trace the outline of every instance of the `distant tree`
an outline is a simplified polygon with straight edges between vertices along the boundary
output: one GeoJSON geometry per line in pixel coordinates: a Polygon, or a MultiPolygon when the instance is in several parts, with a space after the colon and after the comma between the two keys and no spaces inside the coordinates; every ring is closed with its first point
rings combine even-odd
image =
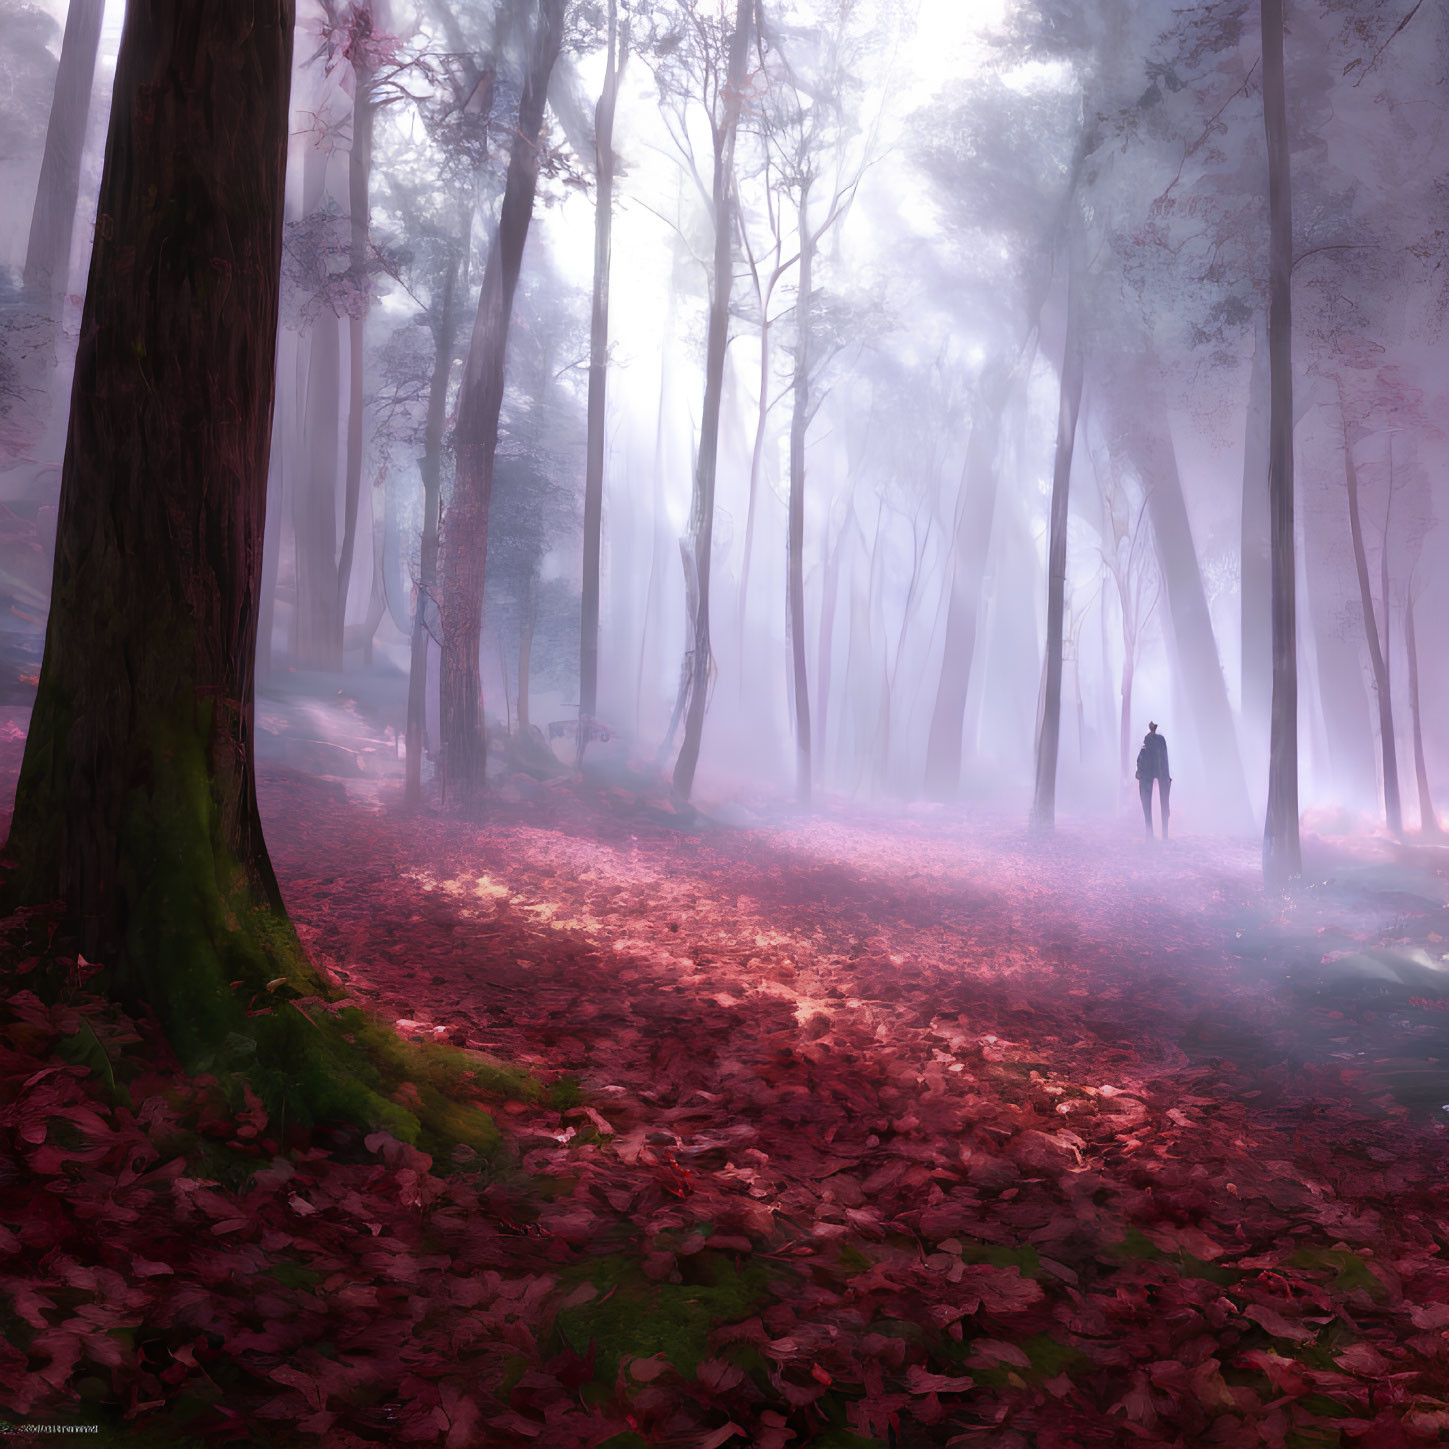
{"type": "Polygon", "coordinates": [[[817,270],[822,245],[847,215],[877,148],[877,127],[859,115],[864,89],[859,76],[869,60],[877,64],[888,47],[884,26],[865,24],[855,0],[835,0],[810,14],[808,24],[793,12],[761,29],[765,91],[756,113],[766,144],[776,157],[773,181],[780,203],[791,205],[795,252],[794,354],[791,381],[787,547],[787,637],[790,643],[789,670],[796,741],[796,797],[807,804],[812,790],[812,749],[805,624],[804,547],[807,432],[822,400],[820,373],[834,350],[828,343],[829,324],[817,270]]]}
{"type": "Polygon", "coordinates": [[[614,183],[616,166],[613,140],[619,83],[631,48],[627,17],[621,36],[617,0],[608,0],[605,36],[605,75],[594,113],[595,232],[590,335],[587,434],[583,520],[583,558],[579,660],[579,723],[576,758],[581,767],[597,708],[602,524],[608,355],[608,323],[614,183]]]}
{"type": "Polygon", "coordinates": [[[681,677],[685,736],[671,778],[674,796],[689,801],[699,758],[712,662],[710,635],[710,586],[719,430],[733,278],[734,206],[734,149],[744,98],[750,42],[757,0],[738,0],[733,22],[711,16],[702,0],[684,0],[670,26],[655,38],[656,72],[662,94],[675,121],[674,133],[693,170],[693,149],[688,137],[689,113],[698,104],[704,115],[710,142],[710,173],[708,185],[694,173],[707,197],[714,241],[706,345],[706,377],[687,542],[682,545],[686,577],[686,648],[681,677]]]}
{"type": "Polygon", "coordinates": [[[64,35],[52,101],[24,268],[24,287],[34,296],[47,298],[65,291],[78,198],[82,155],[105,0],[72,0],[67,9],[64,35]]]}
{"type": "Polygon", "coordinates": [[[486,750],[479,657],[490,501],[502,403],[510,317],[538,182],[544,109],[549,79],[561,46],[565,0],[538,0],[499,220],[486,265],[459,398],[454,440],[457,474],[442,533],[443,592],[441,612],[443,651],[440,686],[443,796],[468,805],[480,796],[485,784],[486,750]]]}
{"type": "Polygon", "coordinates": [[[1339,408],[1343,442],[1347,508],[1363,628],[1374,681],[1378,712],[1383,796],[1386,822],[1392,835],[1402,836],[1403,824],[1390,673],[1388,573],[1389,569],[1389,516],[1392,505],[1392,489],[1387,493],[1384,534],[1381,550],[1382,584],[1380,608],[1376,610],[1369,574],[1362,519],[1358,468],[1354,456],[1355,438],[1340,383],[1339,408]]]}
{"type": "Polygon", "coordinates": [[[1423,738],[1422,713],[1420,699],[1419,657],[1415,630],[1414,613],[1416,579],[1411,574],[1405,596],[1405,637],[1415,770],[1420,816],[1420,834],[1426,838],[1439,839],[1443,834],[1431,794],[1423,738]]]}

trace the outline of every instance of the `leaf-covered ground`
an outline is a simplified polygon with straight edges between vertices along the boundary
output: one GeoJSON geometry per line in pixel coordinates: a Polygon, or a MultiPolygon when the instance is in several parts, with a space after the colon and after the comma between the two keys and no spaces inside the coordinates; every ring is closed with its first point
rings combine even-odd
{"type": "MultiPolygon", "coordinates": [[[[1316,846],[1320,873],[1291,900],[1262,901],[1251,848],[1189,841],[1148,849],[1129,827],[1064,828],[1050,841],[964,811],[820,816],[731,827],[683,822],[632,793],[510,781],[481,824],[396,812],[389,782],[319,780],[273,764],[262,784],[273,855],[304,940],[355,997],[406,1034],[483,1054],[460,1088],[493,1111],[504,1139],[497,1157],[436,1163],[392,1139],[340,1133],[305,1144],[227,1077],[184,1079],[149,1030],[86,996],[82,964],[46,1005],[20,975],[5,978],[0,1028],[0,1401],[15,1420],[103,1424],[118,1441],[721,1446],[1420,1445],[1449,1432],[1449,1218],[1444,1187],[1449,985],[1439,988],[1449,917],[1433,858],[1403,867],[1381,846],[1316,846]],[[502,1088],[484,1058],[521,1066],[532,1080],[502,1088]]],[[[42,916],[6,924],[53,984],[42,916]]]]}

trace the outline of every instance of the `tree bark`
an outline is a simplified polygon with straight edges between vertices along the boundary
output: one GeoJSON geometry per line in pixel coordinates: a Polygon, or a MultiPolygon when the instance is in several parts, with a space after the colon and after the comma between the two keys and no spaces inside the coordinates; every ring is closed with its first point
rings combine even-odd
{"type": "Polygon", "coordinates": [[[809,225],[810,181],[808,177],[801,184],[798,211],[800,250],[796,312],[798,336],[794,362],[792,414],[789,441],[790,475],[788,505],[787,562],[788,633],[791,647],[791,667],[796,737],[796,800],[807,805],[811,797],[811,721],[806,662],[803,553],[806,434],[810,418],[810,329],[812,325],[814,238],[809,225]]]}
{"type": "Polygon", "coordinates": [[[997,492],[995,460],[999,427],[999,412],[1005,397],[1006,379],[1002,377],[983,391],[967,448],[962,481],[962,499],[957,514],[943,661],[928,737],[924,781],[928,796],[943,800],[954,799],[960,787],[963,728],[975,651],[981,598],[997,492]]]}
{"type": "Polygon", "coordinates": [[[684,739],[672,774],[672,794],[681,802],[689,801],[700,751],[711,664],[710,617],[710,576],[719,426],[728,334],[732,271],[733,213],[733,157],[744,83],[755,0],[738,0],[727,65],[722,117],[714,123],[712,201],[715,247],[706,343],[706,379],[689,527],[697,592],[693,615],[687,619],[688,692],[684,739]]]}
{"type": "Polygon", "coordinates": [[[1293,249],[1290,160],[1287,129],[1283,44],[1283,0],[1261,0],[1264,124],[1268,163],[1270,233],[1269,244],[1269,485],[1273,683],[1270,726],[1269,781],[1263,841],[1264,884],[1277,889],[1301,874],[1298,794],[1296,600],[1294,537],[1294,495],[1291,280],[1293,249]]]}
{"type": "MultiPolygon", "coordinates": [[[[1383,602],[1385,629],[1381,640],[1369,576],[1361,519],[1357,470],[1354,461],[1347,417],[1342,414],[1342,393],[1340,397],[1349,521],[1364,631],[1374,680],[1378,715],[1383,799],[1386,822],[1391,833],[1397,837],[1402,835],[1402,810],[1398,777],[1397,754],[1387,652],[1388,633],[1387,626],[1388,604],[1386,591],[1383,602]]],[[[1385,558],[1388,544],[1387,529],[1384,542],[1385,558]]]]}
{"type": "Polygon", "coordinates": [[[346,607],[350,588],[360,500],[364,434],[364,341],[369,292],[368,258],[369,240],[369,197],[374,125],[373,84],[367,48],[374,21],[370,5],[357,6],[347,55],[353,67],[354,89],[351,142],[348,167],[350,239],[349,263],[353,292],[348,314],[349,356],[349,392],[343,500],[343,529],[337,567],[337,616],[345,635],[346,607]]]}
{"type": "Polygon", "coordinates": [[[595,165],[596,187],[595,230],[588,392],[581,617],[579,719],[576,749],[577,766],[581,768],[592,722],[597,713],[602,525],[608,352],[608,324],[614,167],[612,138],[618,86],[617,29],[617,0],[609,0],[606,69],[602,88],[595,110],[595,165]]]}
{"type": "Polygon", "coordinates": [[[1405,595],[1405,643],[1416,777],[1420,816],[1420,834],[1438,839],[1442,833],[1430,791],[1423,741],[1420,701],[1419,671],[1413,608],[1413,592],[1411,587],[1405,595]]]}
{"type": "Polygon", "coordinates": [[[39,299],[55,298],[66,291],[84,142],[105,0],[72,0],[69,4],[22,278],[27,292],[39,299]]]}
{"type": "Polygon", "coordinates": [[[1069,277],[1066,331],[1060,385],[1058,428],[1051,499],[1048,562],[1047,631],[1042,715],[1037,740],[1035,788],[1031,822],[1037,829],[1054,829],[1056,777],[1059,747],[1069,489],[1075,437],[1083,382],[1083,349],[1074,280],[1069,277]]]}
{"type": "Polygon", "coordinates": [[[507,342],[512,305],[531,217],[539,167],[539,142],[548,82],[561,45],[565,0],[539,0],[497,231],[488,257],[460,393],[455,433],[456,475],[442,538],[444,590],[442,601],[441,730],[443,796],[469,806],[483,794],[486,770],[486,739],[479,658],[489,508],[504,386],[507,342]]]}

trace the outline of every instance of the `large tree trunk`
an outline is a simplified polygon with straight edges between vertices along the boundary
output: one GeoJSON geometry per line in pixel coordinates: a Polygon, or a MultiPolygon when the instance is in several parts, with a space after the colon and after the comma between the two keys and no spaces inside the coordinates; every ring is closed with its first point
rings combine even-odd
{"type": "Polygon", "coordinates": [[[72,0],[67,9],[65,29],[30,230],[23,275],[25,290],[42,302],[65,293],[77,204],[82,156],[105,0],[72,0]]]}
{"type": "Polygon", "coordinates": [[[1413,603],[1412,586],[1405,594],[1405,643],[1416,777],[1420,817],[1420,834],[1437,839],[1442,834],[1431,796],[1424,749],[1421,717],[1418,657],[1415,634],[1413,603]]]}
{"type": "Polygon", "coordinates": [[[1293,258],[1291,187],[1283,55],[1283,0],[1261,0],[1264,121],[1268,160],[1270,229],[1269,252],[1269,374],[1270,378],[1269,485],[1273,675],[1269,760],[1269,783],[1263,842],[1264,880],[1271,887],[1279,887],[1301,874],[1298,791],[1296,605],[1294,526],[1291,277],[1293,258]]]}
{"type": "Polygon", "coordinates": [[[374,109],[368,46],[374,24],[370,5],[364,3],[355,11],[348,54],[352,64],[354,81],[352,132],[348,171],[350,236],[349,269],[353,291],[348,311],[349,359],[349,391],[343,507],[343,529],[337,568],[337,615],[344,634],[359,513],[364,434],[364,359],[365,325],[369,294],[368,242],[370,173],[372,165],[374,109]]]}
{"type": "Polygon", "coordinates": [[[1066,570],[1066,555],[1070,477],[1083,380],[1083,346],[1080,334],[1079,309],[1072,278],[1068,282],[1066,334],[1060,383],[1058,428],[1051,499],[1048,563],[1047,631],[1042,713],[1038,732],[1032,824],[1039,829],[1054,828],[1056,779],[1059,743],[1066,570]]]}
{"type": "MultiPolygon", "coordinates": [[[[1388,632],[1387,628],[1388,608],[1387,589],[1382,602],[1385,618],[1384,634],[1381,640],[1369,576],[1361,519],[1358,482],[1347,418],[1342,413],[1342,393],[1340,397],[1349,522],[1364,631],[1374,680],[1378,714],[1383,798],[1386,822],[1391,834],[1402,836],[1402,812],[1398,776],[1397,755],[1387,652],[1388,632]]],[[[1386,528],[1383,548],[1387,559],[1388,536],[1386,528]]]]}
{"type": "Polygon", "coordinates": [[[456,475],[442,538],[444,590],[441,602],[443,645],[440,686],[443,796],[469,805],[482,794],[486,770],[486,740],[479,659],[489,509],[505,376],[506,349],[512,305],[531,217],[539,167],[539,142],[548,82],[561,45],[565,0],[539,0],[536,29],[532,40],[496,234],[488,257],[458,403],[455,432],[456,475]]]}
{"type": "Polygon", "coordinates": [[[975,653],[981,597],[997,494],[996,459],[1000,411],[1006,392],[1004,376],[983,392],[968,443],[962,481],[962,499],[958,507],[942,667],[928,737],[924,781],[928,795],[936,799],[953,800],[959,791],[965,711],[975,653]]]}
{"type": "Polygon", "coordinates": [[[604,481],[608,324],[614,165],[612,138],[618,86],[617,33],[617,0],[609,0],[606,72],[595,112],[595,166],[596,184],[595,237],[588,392],[581,615],[579,721],[576,750],[577,764],[582,764],[592,722],[597,713],[603,487],[604,481]]]}
{"type": "Polygon", "coordinates": [[[1152,377],[1155,362],[1148,353],[1148,370],[1140,377],[1137,393],[1141,407],[1141,421],[1123,429],[1127,448],[1144,487],[1180,670],[1180,678],[1204,761],[1216,769],[1216,792],[1223,807],[1242,828],[1248,828],[1251,812],[1236,731],[1184,498],[1164,400],[1152,377]]]}
{"type": "Polygon", "coordinates": [[[798,338],[794,362],[793,401],[789,443],[789,484],[787,554],[787,607],[796,738],[796,795],[798,802],[808,804],[811,796],[811,718],[806,666],[803,551],[806,434],[810,418],[810,337],[815,237],[810,231],[808,213],[810,185],[808,178],[801,185],[798,212],[800,248],[796,312],[798,338]]]}
{"type": "Polygon", "coordinates": [[[733,215],[733,154],[745,78],[755,0],[739,0],[728,58],[722,118],[715,122],[712,191],[715,248],[706,343],[706,379],[690,519],[690,534],[697,594],[692,616],[687,619],[688,700],[685,711],[685,734],[672,776],[672,792],[679,801],[689,801],[700,751],[711,669],[710,612],[710,578],[719,424],[728,334],[732,271],[733,215]]]}

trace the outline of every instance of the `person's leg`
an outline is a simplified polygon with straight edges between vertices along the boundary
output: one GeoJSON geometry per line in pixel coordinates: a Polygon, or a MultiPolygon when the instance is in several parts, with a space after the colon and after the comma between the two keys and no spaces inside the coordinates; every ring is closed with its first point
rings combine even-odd
{"type": "Polygon", "coordinates": [[[1171,780],[1163,777],[1159,782],[1159,801],[1162,825],[1162,836],[1165,841],[1168,837],[1169,821],[1169,804],[1171,780]]]}
{"type": "Polygon", "coordinates": [[[1144,815],[1147,836],[1151,838],[1153,834],[1152,813],[1152,778],[1148,777],[1139,781],[1139,793],[1144,815]]]}

